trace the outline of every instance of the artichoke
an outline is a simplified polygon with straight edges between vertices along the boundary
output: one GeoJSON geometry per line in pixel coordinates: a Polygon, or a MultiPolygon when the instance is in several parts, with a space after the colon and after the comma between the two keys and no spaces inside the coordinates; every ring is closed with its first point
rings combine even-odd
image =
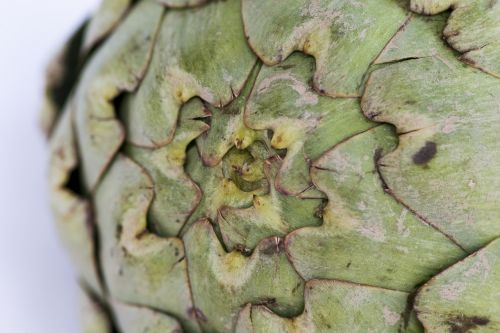
{"type": "Polygon", "coordinates": [[[104,0],[94,16],[82,25],[49,66],[43,120],[51,146],[50,175],[51,201],[58,229],[76,268],[81,286],[84,331],[89,333],[204,332],[210,333],[407,332],[500,332],[500,2],[493,0],[224,0],[104,0]]]}

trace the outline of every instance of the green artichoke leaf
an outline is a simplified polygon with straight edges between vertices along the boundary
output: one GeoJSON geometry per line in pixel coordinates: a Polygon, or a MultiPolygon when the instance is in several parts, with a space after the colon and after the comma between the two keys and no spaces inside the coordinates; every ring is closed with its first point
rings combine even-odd
{"type": "Polygon", "coordinates": [[[139,147],[128,144],[125,148],[127,155],[145,168],[153,180],[155,196],[149,211],[148,219],[149,225],[159,236],[176,236],[188,218],[200,202],[202,194],[198,186],[188,176],[183,169],[186,158],[186,150],[189,143],[210,127],[200,119],[207,117],[207,112],[202,102],[198,99],[192,99],[183,106],[178,127],[172,142],[168,145],[153,150],[139,147]]]}
{"type": "Polygon", "coordinates": [[[267,137],[265,131],[256,131],[249,128],[245,125],[243,116],[245,106],[256,79],[261,67],[261,63],[257,62],[246,81],[245,85],[240,94],[229,104],[221,108],[218,108],[211,105],[207,106],[211,114],[210,120],[210,130],[203,135],[198,137],[196,141],[200,155],[205,165],[213,167],[220,163],[222,159],[231,148],[235,147],[241,150],[249,148],[256,140],[267,144],[267,137]]]}
{"type": "Polygon", "coordinates": [[[253,196],[253,206],[246,208],[224,207],[219,210],[219,215],[217,220],[226,248],[230,251],[237,249],[248,252],[254,249],[262,239],[273,236],[283,237],[293,230],[306,226],[319,226],[322,221],[320,217],[323,202],[323,198],[304,198],[285,195],[276,190],[273,182],[281,164],[280,158],[274,157],[265,161],[264,171],[269,181],[270,189],[268,194],[253,196]]]}
{"type": "Polygon", "coordinates": [[[387,42],[396,32],[404,22],[408,13],[398,1],[390,0],[369,0],[361,1],[343,0],[339,1],[319,0],[295,0],[278,2],[263,0],[243,0],[243,18],[248,41],[252,48],[265,64],[274,65],[281,62],[295,50],[314,56],[316,63],[316,70],[314,76],[314,87],[319,91],[331,96],[359,96],[361,82],[370,64],[384,47],[387,42]]]}
{"type": "Polygon", "coordinates": [[[208,167],[204,165],[195,145],[187,151],[186,171],[188,175],[199,187],[203,189],[203,194],[198,205],[181,230],[181,234],[184,234],[194,223],[203,218],[206,218],[213,222],[216,221],[220,210],[224,207],[244,208],[252,205],[254,196],[264,194],[269,191],[269,186],[261,170],[264,161],[251,155],[247,150],[241,151],[233,148],[225,157],[225,161],[213,167],[208,167]],[[252,179],[247,183],[244,179],[240,179],[235,177],[234,169],[240,170],[249,166],[252,166],[248,170],[250,176],[256,177],[256,179],[252,179]],[[242,187],[246,183],[252,186],[248,188],[242,187]]]}
{"type": "Polygon", "coordinates": [[[354,333],[377,332],[397,333],[404,332],[421,332],[416,322],[405,323],[404,315],[408,294],[403,292],[333,280],[309,280],[305,288],[305,311],[300,315],[293,318],[286,318],[280,317],[270,311],[267,307],[260,305],[248,305],[240,313],[235,333],[263,333],[267,332],[280,333],[299,333],[318,332],[341,333],[350,332],[354,333]]]}
{"type": "Polygon", "coordinates": [[[419,289],[415,302],[415,308],[420,319],[427,331],[432,332],[500,332],[500,305],[499,301],[500,293],[500,239],[496,239],[483,248],[476,252],[437,275],[419,289]]]}
{"type": "Polygon", "coordinates": [[[500,180],[498,164],[500,156],[500,0],[221,0],[103,0],[95,15],[81,26],[49,66],[42,121],[50,140],[50,198],[58,230],[74,264],[81,284],[84,332],[92,333],[145,333],[152,332],[227,333],[391,332],[406,333],[439,332],[500,332],[500,180]]]}
{"type": "Polygon", "coordinates": [[[201,220],[192,225],[184,237],[189,273],[194,303],[204,332],[211,333],[228,333],[233,332],[240,308],[247,303],[266,304],[278,314],[287,316],[299,314],[303,306],[303,293],[304,283],[291,266],[284,251],[282,239],[275,237],[264,239],[249,258],[237,251],[226,252],[219,241],[212,227],[211,223],[207,220],[201,220]]]}
{"type": "Polygon", "coordinates": [[[96,191],[95,198],[96,217],[99,225],[101,263],[105,280],[112,298],[125,303],[148,306],[176,316],[183,327],[190,332],[200,332],[195,317],[191,315],[193,308],[187,272],[183,242],[178,238],[162,238],[146,230],[147,212],[153,198],[153,183],[147,172],[126,156],[118,154],[96,191]]]}
{"type": "Polygon", "coordinates": [[[357,99],[335,99],[317,94],[310,86],[309,82],[314,73],[314,63],[313,59],[296,52],[279,66],[262,68],[247,103],[245,113],[245,124],[250,128],[260,130],[269,129],[273,131],[271,145],[278,149],[287,149],[283,164],[276,178],[276,186],[279,191],[291,195],[298,195],[312,186],[309,171],[310,161],[318,158],[326,151],[337,143],[352,135],[363,131],[376,125],[368,120],[363,116],[357,99]]]}
{"type": "Polygon", "coordinates": [[[121,19],[125,16],[131,5],[132,0],[102,0],[100,5],[96,12],[93,15],[86,29],[83,44],[82,52],[88,52],[99,42],[109,34],[111,33],[114,28],[118,25],[121,19]]]}
{"type": "Polygon", "coordinates": [[[445,42],[442,37],[442,32],[446,24],[449,14],[445,13],[440,15],[428,16],[413,15],[409,17],[402,28],[393,37],[385,47],[374,62],[375,65],[385,64],[400,61],[407,59],[429,57],[436,57],[445,62],[449,59],[453,59],[455,55],[454,51],[445,42]]]}
{"type": "Polygon", "coordinates": [[[374,160],[395,148],[396,139],[391,128],[386,125],[373,128],[340,143],[314,163],[311,172],[313,180],[317,187],[327,195],[328,203],[323,213],[323,225],[319,227],[308,227],[296,230],[288,235],[285,242],[290,259],[301,276],[306,280],[318,278],[343,280],[385,288],[410,292],[441,270],[465,256],[463,251],[440,232],[418,218],[384,191],[383,184],[379,178],[374,160]]]}
{"type": "MultiPolygon", "coordinates": [[[[371,73],[362,100],[362,109],[367,116],[376,121],[394,124],[399,135],[399,143],[397,149],[383,157],[379,162],[380,171],[390,193],[425,220],[436,227],[468,251],[473,251],[500,235],[498,192],[500,181],[496,165],[500,159],[500,150],[498,146],[498,129],[500,97],[500,80],[462,63],[450,52],[438,52],[437,55],[387,64],[371,73]]],[[[407,46],[402,42],[409,39],[403,32],[393,42],[403,48],[407,46]]],[[[413,24],[419,24],[417,20],[412,20],[406,30],[411,35],[413,24]]],[[[440,41],[436,49],[443,48],[440,41]]]]}
{"type": "Polygon", "coordinates": [[[78,145],[81,157],[84,184],[89,191],[93,190],[124,140],[125,135],[122,125],[116,117],[112,102],[121,92],[134,90],[145,73],[152,50],[156,31],[162,18],[163,10],[161,6],[149,1],[141,1],[133,10],[116,30],[114,34],[108,39],[89,61],[83,73],[75,93],[74,103],[75,111],[75,121],[78,145]]]}
{"type": "Polygon", "coordinates": [[[72,121],[74,115],[71,101],[64,110],[50,140],[50,164],[49,168],[50,200],[56,226],[61,240],[70,256],[78,274],[82,280],[94,293],[102,295],[102,287],[100,282],[96,259],[96,245],[94,239],[95,227],[90,203],[87,198],[83,197],[73,189],[68,187],[72,174],[78,167],[78,157],[76,149],[75,136],[72,121]]]}
{"type": "Polygon", "coordinates": [[[180,107],[191,98],[197,96],[213,105],[221,106],[229,103],[241,90],[256,61],[255,57],[245,42],[241,18],[240,1],[235,0],[213,2],[199,8],[167,11],[160,29],[157,44],[153,53],[151,64],[143,81],[136,93],[130,96],[131,108],[122,114],[126,125],[127,140],[139,146],[156,147],[166,145],[173,139],[180,107]]]}
{"type": "Polygon", "coordinates": [[[176,319],[171,316],[149,308],[137,306],[134,306],[118,302],[114,302],[113,307],[114,313],[116,317],[117,325],[121,333],[175,333],[182,332],[182,328],[176,319]]]}
{"type": "Polygon", "coordinates": [[[429,14],[435,14],[443,11],[451,7],[452,11],[446,26],[443,31],[444,37],[449,45],[462,54],[460,59],[464,62],[496,77],[500,79],[500,28],[500,4],[498,1],[486,0],[411,0],[411,7],[415,12],[429,14]]]}
{"type": "Polygon", "coordinates": [[[482,0],[466,2],[454,9],[443,32],[447,42],[455,49],[462,54],[461,60],[494,76],[500,79],[500,5],[499,1],[482,0]]]}

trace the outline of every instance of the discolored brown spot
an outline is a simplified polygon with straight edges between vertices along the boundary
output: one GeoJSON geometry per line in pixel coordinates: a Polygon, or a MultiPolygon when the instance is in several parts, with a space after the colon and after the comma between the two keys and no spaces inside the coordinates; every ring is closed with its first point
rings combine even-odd
{"type": "Polygon", "coordinates": [[[197,320],[201,322],[207,322],[207,318],[203,312],[198,308],[194,307],[190,308],[189,308],[187,312],[189,317],[197,320]]]}
{"type": "Polygon", "coordinates": [[[437,147],[436,143],[429,141],[427,141],[425,145],[413,156],[413,162],[418,165],[424,165],[428,163],[435,156],[437,152],[437,147]]]}
{"type": "Polygon", "coordinates": [[[462,55],[464,56],[460,56],[459,59],[460,61],[464,62],[464,63],[474,67],[475,66],[477,65],[475,61],[474,60],[467,57],[467,55],[462,55]]]}
{"type": "Polygon", "coordinates": [[[241,253],[245,256],[249,256],[251,254],[251,250],[246,247],[245,245],[241,244],[236,244],[235,246],[235,250],[241,253]]]}
{"type": "Polygon", "coordinates": [[[458,315],[449,319],[448,319],[447,323],[450,328],[449,333],[467,333],[476,328],[482,326],[487,326],[490,321],[487,317],[473,316],[470,317],[462,315],[458,315]]]}
{"type": "Polygon", "coordinates": [[[444,35],[444,37],[455,37],[460,35],[460,31],[448,31],[443,33],[444,35]]]}
{"type": "Polygon", "coordinates": [[[272,237],[274,238],[269,238],[264,240],[262,243],[262,251],[261,251],[264,255],[268,255],[270,256],[276,254],[278,254],[284,250],[284,244],[282,239],[277,237],[272,237]]]}
{"type": "Polygon", "coordinates": [[[366,117],[371,120],[376,120],[374,119],[382,113],[380,112],[367,112],[369,113],[365,113],[366,117]]]}
{"type": "Polygon", "coordinates": [[[256,302],[255,305],[272,306],[277,304],[277,302],[275,298],[265,298],[261,300],[256,302]]]}

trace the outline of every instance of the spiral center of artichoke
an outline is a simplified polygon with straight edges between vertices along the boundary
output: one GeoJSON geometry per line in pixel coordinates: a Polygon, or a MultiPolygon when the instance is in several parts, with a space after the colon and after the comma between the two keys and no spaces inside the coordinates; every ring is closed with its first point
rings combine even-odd
{"type": "Polygon", "coordinates": [[[225,155],[222,161],[222,169],[224,177],[231,180],[239,189],[245,192],[253,192],[257,191],[260,194],[268,193],[269,185],[269,181],[266,176],[264,168],[265,162],[267,156],[263,155],[264,151],[261,151],[260,142],[258,142],[253,144],[246,149],[242,149],[233,148],[225,155]]]}

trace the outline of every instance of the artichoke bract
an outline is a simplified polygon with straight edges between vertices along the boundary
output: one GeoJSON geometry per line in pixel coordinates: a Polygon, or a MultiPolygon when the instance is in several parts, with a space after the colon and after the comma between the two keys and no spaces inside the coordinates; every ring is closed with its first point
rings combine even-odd
{"type": "Polygon", "coordinates": [[[43,120],[51,146],[50,175],[51,202],[60,235],[75,265],[81,287],[84,331],[89,333],[204,332],[210,333],[409,332],[500,332],[500,2],[493,0],[223,0],[104,0],[93,17],[84,23],[49,66],[43,120]]]}

